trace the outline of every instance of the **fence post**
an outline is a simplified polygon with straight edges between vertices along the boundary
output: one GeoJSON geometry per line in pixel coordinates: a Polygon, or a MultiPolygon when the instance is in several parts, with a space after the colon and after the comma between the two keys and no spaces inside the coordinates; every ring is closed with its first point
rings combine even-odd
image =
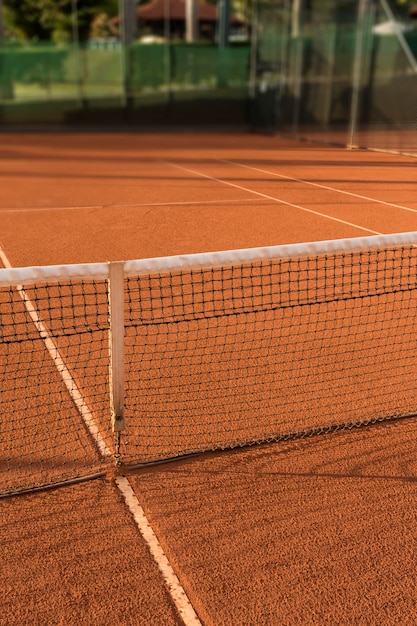
{"type": "Polygon", "coordinates": [[[354,57],[353,75],[352,84],[352,94],[350,115],[349,136],[349,140],[348,147],[351,148],[355,146],[354,139],[358,122],[359,104],[360,93],[361,87],[364,49],[364,45],[366,34],[366,27],[369,3],[369,0],[359,0],[358,17],[358,23],[356,31],[356,35],[354,57]]]}
{"type": "Polygon", "coordinates": [[[0,0],[0,42],[4,39],[5,33],[3,15],[3,2],[4,1],[0,0]]]}
{"type": "Polygon", "coordinates": [[[131,44],[136,41],[138,33],[138,21],[136,0],[119,0],[119,5],[121,20],[121,30],[120,35],[122,60],[123,90],[122,101],[127,114],[132,107],[131,78],[132,63],[131,54],[131,44]]]}

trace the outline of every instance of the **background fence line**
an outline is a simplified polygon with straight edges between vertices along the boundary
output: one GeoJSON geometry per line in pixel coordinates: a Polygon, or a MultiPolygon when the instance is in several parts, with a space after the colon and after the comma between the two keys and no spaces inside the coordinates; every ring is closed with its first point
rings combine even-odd
{"type": "Polygon", "coordinates": [[[251,43],[222,46],[205,43],[168,42],[155,44],[135,43],[123,46],[119,41],[93,42],[84,45],[40,43],[26,44],[4,41],[0,45],[0,122],[4,127],[29,124],[148,125],[227,125],[284,134],[347,146],[388,150],[416,155],[417,65],[417,23],[394,15],[387,0],[360,0],[331,9],[324,3],[313,3],[308,10],[305,3],[288,0],[256,0],[254,8],[251,43]]]}
{"type": "Polygon", "coordinates": [[[316,5],[310,10],[300,7],[296,30],[294,26],[294,5],[288,0],[257,2],[254,40],[256,65],[255,72],[253,121],[255,125],[269,128],[270,132],[282,133],[328,143],[417,154],[416,128],[417,90],[417,27],[415,20],[395,17],[387,0],[359,0],[343,10],[334,5],[332,11],[323,5],[316,5]]]}
{"type": "Polygon", "coordinates": [[[168,121],[178,123],[207,122],[242,123],[247,121],[248,82],[250,61],[250,45],[222,47],[202,44],[144,44],[136,43],[124,46],[116,42],[108,45],[57,45],[45,43],[18,44],[7,42],[0,45],[0,121],[5,124],[20,123],[110,122],[161,123],[168,121]]]}

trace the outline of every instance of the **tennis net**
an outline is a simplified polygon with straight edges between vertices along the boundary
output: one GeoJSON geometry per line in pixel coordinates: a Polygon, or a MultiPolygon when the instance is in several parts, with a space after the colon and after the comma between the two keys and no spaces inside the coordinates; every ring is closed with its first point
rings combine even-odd
{"type": "Polygon", "coordinates": [[[288,439],[417,414],[417,384],[414,373],[417,356],[417,232],[392,235],[114,263],[10,269],[0,270],[1,337],[0,342],[1,400],[0,491],[3,495],[93,476],[105,471],[115,460],[130,466],[173,458],[192,453],[288,439]]]}

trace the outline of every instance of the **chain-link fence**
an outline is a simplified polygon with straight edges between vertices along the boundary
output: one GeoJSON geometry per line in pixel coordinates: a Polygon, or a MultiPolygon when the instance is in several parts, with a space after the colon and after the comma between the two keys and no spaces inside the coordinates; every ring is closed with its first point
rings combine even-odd
{"type": "Polygon", "coordinates": [[[252,94],[253,122],[255,126],[325,142],[417,154],[417,25],[411,17],[395,15],[386,0],[362,0],[341,3],[309,2],[309,10],[302,1],[274,0],[274,2],[258,1],[254,34],[254,60],[252,94]]]}
{"type": "Polygon", "coordinates": [[[0,120],[4,123],[69,122],[118,122],[123,120],[133,122],[190,122],[247,123],[249,86],[250,45],[222,47],[202,44],[132,44],[124,47],[117,42],[107,44],[71,45],[56,45],[45,43],[18,44],[5,42],[0,47],[0,120]]]}

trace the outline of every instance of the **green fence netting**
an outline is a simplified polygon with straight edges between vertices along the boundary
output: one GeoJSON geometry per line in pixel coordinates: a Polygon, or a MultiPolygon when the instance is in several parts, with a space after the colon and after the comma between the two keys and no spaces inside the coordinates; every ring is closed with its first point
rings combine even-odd
{"type": "Polygon", "coordinates": [[[111,119],[130,117],[139,122],[154,117],[159,121],[182,118],[180,109],[174,110],[174,102],[194,100],[194,114],[210,121],[210,111],[205,107],[207,98],[221,102],[232,101],[239,111],[233,115],[224,106],[224,121],[242,120],[246,118],[250,67],[250,45],[222,48],[214,45],[194,44],[144,44],[136,43],[126,47],[116,45],[105,47],[42,44],[24,45],[3,44],[0,48],[0,118],[4,121],[20,121],[94,119],[93,111],[99,109],[104,120],[106,108],[111,119]]]}

